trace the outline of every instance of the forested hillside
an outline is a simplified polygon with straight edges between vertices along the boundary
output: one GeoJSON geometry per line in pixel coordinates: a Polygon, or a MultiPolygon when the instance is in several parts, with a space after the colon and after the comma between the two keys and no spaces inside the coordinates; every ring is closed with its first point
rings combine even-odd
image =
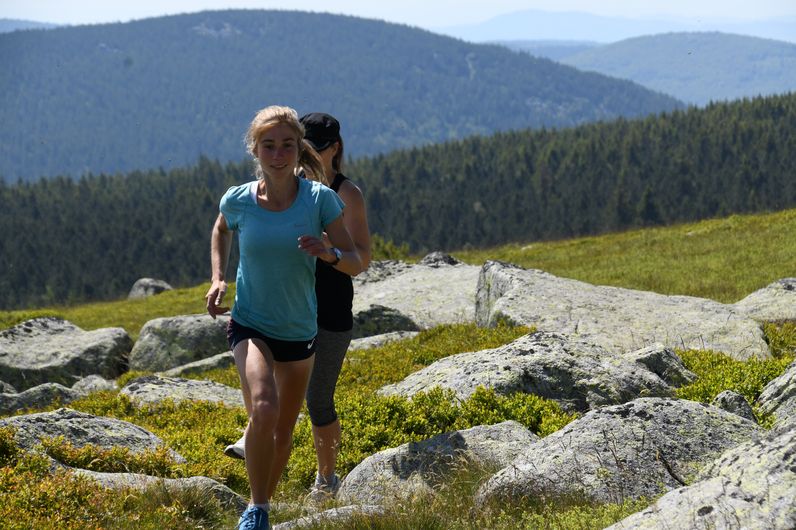
{"type": "MultiPolygon", "coordinates": [[[[796,206],[796,94],[721,104],[632,121],[624,120],[563,130],[513,132],[402,151],[353,162],[345,170],[365,191],[372,231],[397,243],[408,243],[414,251],[461,248],[585,235],[655,224],[666,224],[738,213],[779,210],[796,206]]],[[[209,233],[221,194],[230,185],[250,179],[248,162],[221,164],[203,158],[196,167],[167,171],[134,172],[126,176],[91,176],[76,180],[60,178],[30,184],[0,185],[0,308],[7,309],[73,301],[111,299],[125,295],[137,277],[152,276],[178,285],[194,285],[207,279],[209,272],[209,233]]]]}
{"type": "Polygon", "coordinates": [[[0,34],[0,86],[4,87],[0,107],[0,175],[10,182],[50,176],[180,167],[195,162],[201,154],[223,162],[240,160],[244,155],[241,138],[255,111],[271,103],[287,104],[303,112],[322,110],[334,114],[342,121],[348,154],[358,157],[418,145],[524,127],[564,127],[592,121],[646,115],[676,108],[678,101],[627,82],[516,53],[495,45],[477,45],[406,26],[345,16],[301,12],[260,10],[206,12],[119,23],[0,34]]]}

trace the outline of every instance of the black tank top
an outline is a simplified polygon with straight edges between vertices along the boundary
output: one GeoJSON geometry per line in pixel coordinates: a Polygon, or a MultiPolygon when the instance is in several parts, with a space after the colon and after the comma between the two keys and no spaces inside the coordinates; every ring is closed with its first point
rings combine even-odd
{"type": "MultiPolygon", "coordinates": [[[[350,276],[335,269],[324,261],[317,258],[316,263],[316,283],[315,288],[318,307],[317,322],[319,326],[329,331],[347,331],[353,328],[352,302],[353,298],[353,284],[350,276]]],[[[338,172],[330,188],[339,193],[340,186],[347,178],[338,172]]]]}

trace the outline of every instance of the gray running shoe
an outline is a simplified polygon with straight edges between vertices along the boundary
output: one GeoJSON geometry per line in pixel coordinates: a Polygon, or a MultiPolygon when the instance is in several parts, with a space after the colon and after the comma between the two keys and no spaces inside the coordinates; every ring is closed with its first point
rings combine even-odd
{"type": "Polygon", "coordinates": [[[232,458],[238,459],[245,460],[245,436],[242,436],[239,440],[232,444],[225,447],[224,454],[232,458]]]}
{"type": "Polygon", "coordinates": [[[341,482],[338,476],[334,474],[330,482],[325,481],[320,475],[316,475],[316,480],[307,497],[311,502],[320,503],[333,499],[336,495],[340,487],[341,482]]]}

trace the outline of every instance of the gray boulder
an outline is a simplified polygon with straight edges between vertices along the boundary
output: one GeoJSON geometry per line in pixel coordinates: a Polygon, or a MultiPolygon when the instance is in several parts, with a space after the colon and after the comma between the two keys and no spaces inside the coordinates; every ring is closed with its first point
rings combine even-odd
{"type": "Polygon", "coordinates": [[[410,443],[382,451],[365,459],[345,477],[338,493],[338,499],[345,503],[382,504],[387,500],[408,498],[433,494],[435,484],[443,482],[450,473],[464,466],[474,466],[490,469],[499,469],[512,461],[539,438],[519,423],[508,421],[496,425],[480,426],[465,430],[442,434],[420,442],[410,443]]]}
{"type": "Polygon", "coordinates": [[[743,361],[751,357],[766,358],[770,355],[760,324],[730,306],[710,300],[685,296],[666,296],[657,293],[594,285],[557,277],[539,270],[528,270],[495,261],[484,263],[479,279],[476,306],[476,320],[479,325],[490,326],[502,321],[535,327],[539,330],[566,333],[600,345],[615,354],[642,348],[658,342],[670,348],[717,350],[743,361]]]}
{"type": "MultiPolygon", "coordinates": [[[[50,412],[40,413],[11,417],[0,420],[0,427],[11,427],[15,429],[15,442],[21,448],[28,451],[35,450],[43,438],[63,436],[67,442],[78,448],[91,444],[107,450],[119,446],[124,447],[135,453],[156,449],[164,445],[164,441],[152,433],[134,424],[112,418],[95,416],[69,409],[63,408],[50,412]]],[[[185,459],[175,452],[169,451],[177,463],[184,463],[185,459]]]]}
{"type": "Polygon", "coordinates": [[[381,260],[377,261],[371,261],[367,270],[352,278],[353,283],[357,287],[367,283],[373,283],[382,281],[392,276],[400,274],[412,268],[412,264],[397,260],[381,260]]]}
{"type": "Polygon", "coordinates": [[[163,292],[169,290],[173,290],[172,286],[164,281],[150,278],[141,278],[136,281],[132,287],[128,295],[128,299],[137,299],[146,298],[163,292]]]}
{"type": "Polygon", "coordinates": [[[207,401],[225,404],[229,406],[244,406],[242,395],[241,391],[216,382],[204,380],[193,380],[153,375],[132,379],[119,393],[129,396],[132,402],[138,406],[157,404],[166,400],[177,402],[186,401],[207,401]]]}
{"type": "Polygon", "coordinates": [[[154,319],[148,322],[142,327],[139,337],[130,354],[130,369],[153,372],[166,370],[228,351],[229,347],[226,336],[226,327],[231,317],[225,315],[212,319],[208,314],[198,314],[154,319]]]}
{"type": "Polygon", "coordinates": [[[209,370],[216,369],[227,368],[235,365],[233,353],[230,351],[223,353],[197,361],[185,364],[162,372],[161,375],[169,377],[178,377],[191,374],[197,374],[205,372],[209,370]]]}
{"type": "Polygon", "coordinates": [[[418,263],[421,265],[432,267],[441,267],[459,265],[464,263],[448,254],[440,251],[435,251],[424,256],[418,263]]]}
{"type": "Polygon", "coordinates": [[[0,381],[0,393],[17,393],[17,390],[11,385],[2,381],[0,381]]]}
{"type": "Polygon", "coordinates": [[[763,431],[754,423],[717,408],[685,400],[658,398],[643,398],[634,401],[593,411],[529,447],[519,458],[488,480],[477,493],[478,503],[525,498],[553,501],[560,498],[577,498],[600,503],[620,503],[627,499],[654,497],[669,490],[683,486],[694,479],[699,468],[709,463],[728,449],[750,440],[763,431]]]}
{"type": "Polygon", "coordinates": [[[340,525],[356,517],[364,515],[369,516],[381,515],[385,513],[384,507],[374,505],[351,505],[331,509],[274,525],[272,530],[296,530],[304,528],[318,528],[325,524],[333,524],[340,525]]]}
{"type": "Polygon", "coordinates": [[[729,412],[740,416],[751,421],[757,421],[751,407],[744,397],[736,392],[730,390],[726,390],[717,395],[710,404],[729,412]]]}
{"type": "Polygon", "coordinates": [[[202,476],[174,479],[156,477],[142,474],[130,473],[108,473],[79,469],[73,469],[75,473],[93,480],[106,489],[119,490],[133,489],[143,491],[159,488],[172,492],[192,491],[215,497],[225,509],[237,511],[242,511],[246,509],[248,501],[226,486],[210,478],[202,476]]]}
{"type": "Polygon", "coordinates": [[[101,390],[117,390],[114,381],[108,381],[99,376],[93,375],[81,379],[70,388],[64,386],[58,383],[44,383],[28,389],[20,393],[12,392],[0,393],[0,414],[9,414],[25,410],[40,409],[52,406],[56,402],[61,405],[66,405],[93,392],[101,390]]]}
{"type": "Polygon", "coordinates": [[[389,332],[416,332],[420,329],[416,323],[409,317],[395,309],[376,304],[374,304],[357,312],[353,317],[353,322],[352,337],[355,339],[378,335],[382,335],[389,332]]]}
{"type": "Polygon", "coordinates": [[[757,400],[760,410],[764,414],[773,414],[776,419],[776,424],[779,425],[789,420],[796,418],[796,362],[793,362],[782,375],[768,383],[761,393],[757,400]]]}
{"type": "Polygon", "coordinates": [[[82,395],[87,395],[94,392],[103,391],[113,391],[117,390],[116,381],[108,380],[97,375],[89,375],[89,376],[82,378],[73,385],[72,384],[72,389],[82,395]]]}
{"type": "Polygon", "coordinates": [[[791,530],[796,528],[796,428],[785,431],[773,431],[761,439],[750,441],[729,450],[703,470],[693,485],[677,489],[666,494],[651,506],[609,527],[610,530],[655,530],[663,528],[776,530],[791,530]]]}
{"type": "Polygon", "coordinates": [[[796,320],[796,277],[782,279],[772,283],[767,286],[752,293],[733,305],[735,309],[758,321],[769,321],[796,320]]]}
{"type": "Polygon", "coordinates": [[[382,395],[400,395],[408,397],[435,386],[451,389],[462,399],[466,399],[480,386],[493,389],[500,394],[526,392],[557,401],[564,409],[581,411],[632,400],[640,396],[670,396],[674,392],[664,381],[641,365],[609,352],[601,347],[554,333],[538,332],[518,338],[509,344],[494,349],[464,353],[444,358],[410,375],[399,383],[384,386],[378,391],[382,395]]]}
{"type": "Polygon", "coordinates": [[[392,332],[354,339],[350,342],[349,351],[366,349],[379,347],[392,342],[409,339],[416,336],[420,333],[416,331],[396,331],[392,332]]]}
{"type": "Polygon", "coordinates": [[[24,410],[39,409],[46,407],[57,401],[61,404],[65,405],[82,396],[79,392],[57,383],[45,383],[28,389],[20,393],[4,393],[0,394],[0,414],[9,414],[24,410]]]}
{"type": "MultiPolygon", "coordinates": [[[[447,264],[445,259],[429,259],[427,264],[406,265],[399,262],[390,262],[389,268],[378,264],[372,264],[364,277],[355,281],[353,308],[354,315],[367,310],[375,304],[389,308],[411,320],[420,330],[443,324],[470,322],[474,321],[475,293],[480,267],[458,263],[453,265],[447,264]],[[384,267],[388,269],[388,273],[383,272],[384,267]]],[[[377,333],[383,333],[405,329],[380,329],[377,333]]]]}
{"type": "Polygon", "coordinates": [[[626,360],[639,363],[655,374],[672,387],[678,387],[686,385],[696,380],[697,376],[685,367],[679,356],[673,350],[659,343],[657,343],[648,347],[626,353],[622,355],[626,360]]]}
{"type": "Polygon", "coordinates": [[[116,378],[127,370],[127,356],[133,345],[129,335],[121,328],[109,328],[85,331],[71,323],[59,318],[45,317],[27,321],[6,330],[0,331],[0,379],[9,383],[20,392],[43,383],[58,383],[69,387],[80,377],[95,374],[108,378],[116,378]]]}

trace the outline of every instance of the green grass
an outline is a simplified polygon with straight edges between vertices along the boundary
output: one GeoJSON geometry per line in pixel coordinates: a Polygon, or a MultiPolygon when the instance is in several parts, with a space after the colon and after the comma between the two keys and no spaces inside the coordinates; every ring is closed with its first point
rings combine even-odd
{"type": "MultiPolygon", "coordinates": [[[[489,259],[502,260],[593,283],[707,297],[731,303],[779,278],[796,276],[792,258],[796,253],[796,209],[769,215],[740,216],[685,225],[565,241],[506,246],[486,251],[455,252],[456,257],[478,265],[489,259]]],[[[485,330],[468,323],[428,329],[415,338],[348,354],[339,383],[337,404],[344,430],[338,467],[344,474],[373,452],[450,430],[514,419],[544,437],[575,418],[561,411],[555,403],[529,395],[498,396],[483,389],[464,402],[437,388],[410,399],[377,396],[375,391],[445,356],[500,346],[527,332],[527,328],[503,326],[485,330]]],[[[17,451],[7,430],[0,429],[0,518],[9,529],[54,526],[61,528],[225,528],[233,526],[236,518],[207,495],[176,494],[157,487],[142,491],[109,492],[66,472],[52,473],[43,459],[17,451]]],[[[161,450],[134,456],[122,450],[104,450],[95,447],[75,448],[58,439],[48,440],[41,449],[67,463],[102,471],[143,471],[166,477],[208,475],[246,496],[247,480],[243,463],[219,455],[222,447],[238,438],[247,419],[243,409],[204,402],[170,403],[138,408],[117,392],[98,392],[69,405],[77,410],[127,420],[152,431],[188,460],[186,464],[176,464],[161,450]]],[[[648,505],[648,499],[607,506],[586,504],[474,507],[471,496],[493,471],[464,466],[426,502],[398,504],[384,517],[364,517],[340,525],[324,524],[324,528],[386,529],[463,529],[475,526],[505,530],[517,528],[600,529],[648,505]]],[[[699,380],[678,390],[679,397],[707,402],[724,389],[738,390],[752,404],[766,383],[780,374],[796,355],[796,322],[766,324],[765,334],[773,353],[772,360],[736,361],[714,352],[694,351],[678,352],[699,380]]],[[[205,284],[194,288],[173,290],[144,300],[107,302],[29,311],[0,312],[0,329],[35,316],[58,315],[86,329],[121,326],[135,339],[143,325],[152,318],[204,312],[205,284]]],[[[310,424],[305,416],[296,427],[293,453],[275,501],[300,504],[315,470],[310,424]]],[[[238,376],[234,368],[213,370],[197,376],[239,387],[238,376]]],[[[298,514],[289,510],[274,513],[275,523],[298,514]]]]}

